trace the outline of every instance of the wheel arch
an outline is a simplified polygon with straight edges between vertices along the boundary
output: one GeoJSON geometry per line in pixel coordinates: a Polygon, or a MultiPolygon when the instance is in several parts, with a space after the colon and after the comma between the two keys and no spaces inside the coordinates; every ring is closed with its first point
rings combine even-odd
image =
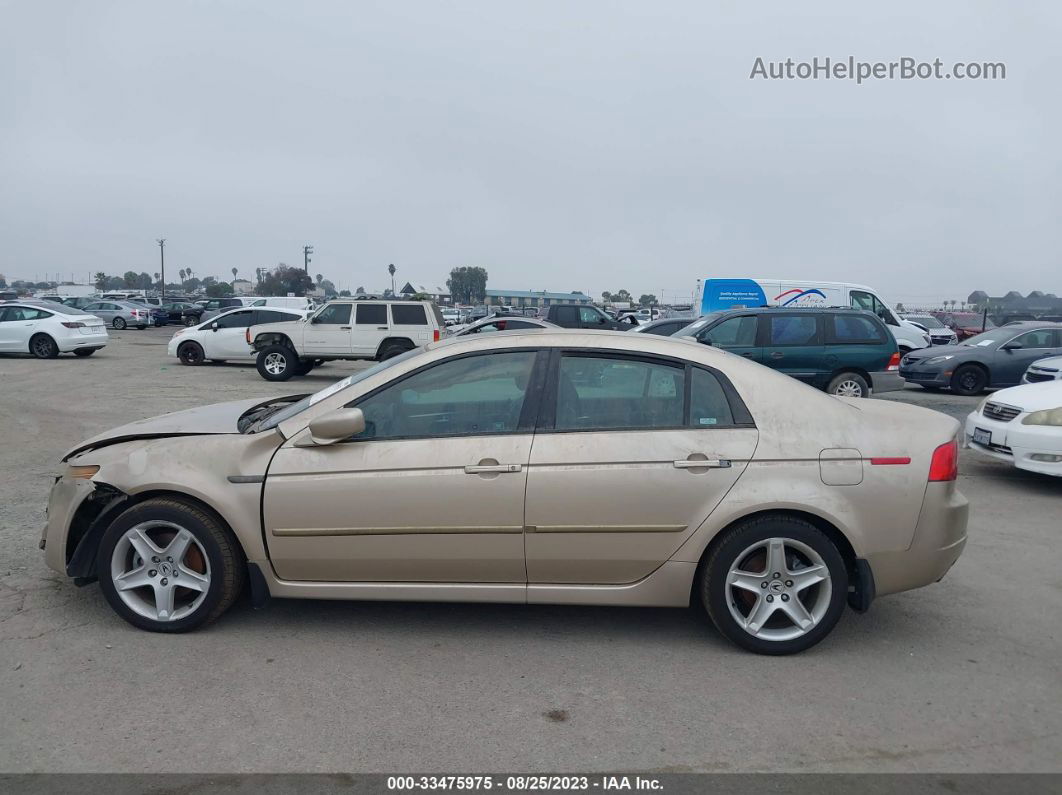
{"type": "Polygon", "coordinates": [[[858,375],[865,379],[869,387],[872,387],[872,377],[869,371],[859,366],[842,366],[836,368],[830,372],[826,380],[827,386],[835,378],[840,375],[846,373],[853,373],[858,375]]]}
{"type": "Polygon", "coordinates": [[[253,343],[253,348],[259,352],[266,347],[277,344],[285,346],[295,351],[295,346],[289,336],[282,332],[261,332],[255,336],[253,343]]]}
{"type": "Polygon", "coordinates": [[[393,336],[391,337],[387,337],[382,340],[377,348],[375,356],[378,358],[383,350],[389,345],[395,343],[402,345],[407,350],[411,350],[417,346],[409,337],[393,336]]]}
{"type": "Polygon", "coordinates": [[[28,352],[33,353],[33,346],[34,340],[45,337],[52,341],[52,342],[58,352],[58,343],[52,335],[45,331],[35,331],[28,340],[27,349],[28,352]]]}

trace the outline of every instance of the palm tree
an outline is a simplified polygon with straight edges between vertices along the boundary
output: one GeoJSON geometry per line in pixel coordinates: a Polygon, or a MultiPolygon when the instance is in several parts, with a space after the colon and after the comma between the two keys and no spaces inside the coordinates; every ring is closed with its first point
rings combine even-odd
{"type": "Polygon", "coordinates": [[[239,270],[235,267],[231,268],[231,272],[233,276],[233,289],[235,293],[235,284],[238,271],[239,270]]]}
{"type": "Polygon", "coordinates": [[[179,270],[179,276],[181,280],[182,284],[182,286],[185,281],[186,277],[186,272],[183,268],[179,270]]]}
{"type": "Polygon", "coordinates": [[[105,289],[105,284],[108,277],[104,272],[97,272],[94,276],[94,282],[97,289],[101,291],[105,289]]]}
{"type": "Polygon", "coordinates": [[[395,283],[394,276],[396,272],[396,269],[393,263],[388,266],[388,271],[391,277],[391,283],[392,281],[391,290],[393,296],[395,292],[395,283]]]}

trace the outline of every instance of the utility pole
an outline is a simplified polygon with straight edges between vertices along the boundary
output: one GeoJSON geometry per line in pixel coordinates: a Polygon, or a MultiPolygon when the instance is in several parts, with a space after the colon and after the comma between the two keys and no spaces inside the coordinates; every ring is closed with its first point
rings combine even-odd
{"type": "Polygon", "coordinates": [[[165,300],[165,278],[164,253],[165,239],[157,239],[157,242],[160,248],[160,265],[161,277],[160,281],[161,287],[161,298],[165,300]]]}
{"type": "Polygon", "coordinates": [[[308,265],[311,260],[310,255],[314,253],[313,245],[306,245],[303,247],[304,257],[304,270],[308,275],[308,265]]]}

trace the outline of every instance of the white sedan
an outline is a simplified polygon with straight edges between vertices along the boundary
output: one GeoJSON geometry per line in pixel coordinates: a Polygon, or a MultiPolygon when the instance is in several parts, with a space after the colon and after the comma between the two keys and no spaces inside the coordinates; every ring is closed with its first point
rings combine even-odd
{"type": "Polygon", "coordinates": [[[1026,384],[1062,380],[1062,356],[1055,356],[1037,360],[1029,366],[1022,378],[1022,383],[1026,384]]]}
{"type": "Polygon", "coordinates": [[[1018,386],[994,392],[967,418],[965,426],[965,442],[967,447],[997,459],[1011,463],[1020,469],[1062,477],[1062,381],[1055,380],[1018,386]]]}
{"type": "Polygon", "coordinates": [[[71,352],[80,357],[89,356],[107,344],[109,338],[102,320],[79,309],[50,301],[18,301],[0,303],[0,353],[29,353],[39,358],[54,358],[61,353],[71,352]]]}
{"type": "Polygon", "coordinates": [[[246,307],[229,311],[196,325],[183,328],[175,333],[168,345],[168,355],[177,357],[182,364],[192,366],[199,365],[208,360],[219,362],[230,360],[253,362],[256,355],[246,339],[246,331],[250,326],[281,322],[288,322],[304,318],[310,313],[306,310],[283,307],[246,307]]]}

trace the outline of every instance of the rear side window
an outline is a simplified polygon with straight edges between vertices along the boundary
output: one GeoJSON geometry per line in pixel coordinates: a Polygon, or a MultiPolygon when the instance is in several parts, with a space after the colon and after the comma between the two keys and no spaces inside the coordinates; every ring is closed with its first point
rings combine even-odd
{"type": "Polygon", "coordinates": [[[356,323],[360,325],[387,325],[387,308],[385,304],[368,304],[360,303],[357,305],[356,318],[356,323]]]}
{"type": "Polygon", "coordinates": [[[716,426],[728,426],[734,424],[733,413],[724,390],[717,377],[711,372],[693,367],[691,381],[690,412],[690,426],[696,428],[708,428],[716,426]]]}
{"type": "Polygon", "coordinates": [[[876,344],[885,342],[884,331],[869,318],[857,315],[850,315],[841,314],[832,316],[827,324],[827,342],[834,344],[876,344]]]}
{"type": "Polygon", "coordinates": [[[297,319],[298,316],[274,310],[258,310],[255,322],[257,324],[268,324],[280,322],[288,322],[297,319]]]}
{"type": "Polygon", "coordinates": [[[392,304],[391,307],[392,318],[394,325],[427,325],[427,320],[423,305],[412,305],[392,304]]]}
{"type": "Polygon", "coordinates": [[[768,344],[774,346],[799,346],[818,344],[817,318],[813,315],[769,315],[768,320],[768,344]]]}
{"type": "Polygon", "coordinates": [[[555,308],[555,316],[558,324],[563,325],[574,326],[578,323],[577,319],[578,315],[575,307],[565,306],[555,308]]]}

